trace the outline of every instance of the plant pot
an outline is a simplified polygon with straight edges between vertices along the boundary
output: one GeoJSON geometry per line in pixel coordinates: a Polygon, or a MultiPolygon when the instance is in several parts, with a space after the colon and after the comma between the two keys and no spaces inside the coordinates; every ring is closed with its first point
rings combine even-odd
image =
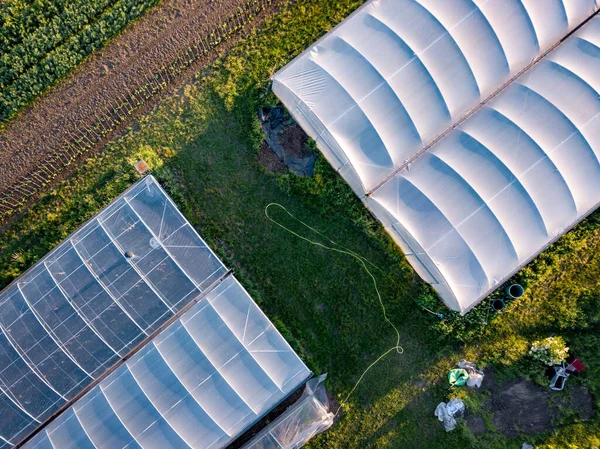
{"type": "Polygon", "coordinates": [[[507,295],[511,298],[520,298],[524,293],[524,288],[519,284],[511,284],[511,285],[507,287],[505,291],[507,295]]]}
{"type": "Polygon", "coordinates": [[[505,306],[505,304],[504,300],[500,299],[496,299],[492,301],[491,306],[493,311],[498,312],[502,310],[505,306]]]}

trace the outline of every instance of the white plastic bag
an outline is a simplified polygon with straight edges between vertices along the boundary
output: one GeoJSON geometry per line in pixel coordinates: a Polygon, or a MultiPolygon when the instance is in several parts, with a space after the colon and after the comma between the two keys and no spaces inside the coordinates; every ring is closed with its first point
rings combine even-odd
{"type": "Polygon", "coordinates": [[[458,367],[466,370],[469,375],[469,378],[467,382],[467,386],[477,388],[481,386],[484,376],[483,371],[476,369],[475,363],[464,360],[462,360],[458,363],[458,367]]]}
{"type": "Polygon", "coordinates": [[[456,417],[462,416],[464,412],[465,408],[464,403],[459,399],[454,399],[447,403],[448,404],[442,402],[437,406],[435,410],[434,415],[438,417],[439,421],[443,422],[445,430],[448,432],[455,429],[457,424],[456,417]]]}

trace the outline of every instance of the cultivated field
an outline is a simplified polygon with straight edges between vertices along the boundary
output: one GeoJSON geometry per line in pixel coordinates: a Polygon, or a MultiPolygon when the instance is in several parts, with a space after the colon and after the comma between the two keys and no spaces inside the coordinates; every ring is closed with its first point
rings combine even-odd
{"type": "Polygon", "coordinates": [[[124,130],[141,113],[149,111],[158,100],[178,88],[184,80],[228,48],[246,31],[258,23],[275,8],[278,0],[216,0],[192,2],[188,0],[165,0],[163,4],[130,28],[118,39],[81,66],[47,95],[7,125],[0,135],[0,223],[4,222],[48,184],[60,179],[72,171],[77,163],[102,147],[108,140],[124,130]]]}
{"type": "MultiPolygon", "coordinates": [[[[139,119],[121,137],[109,141],[102,153],[95,155],[19,217],[0,235],[0,282],[5,286],[138,178],[131,164],[143,157],[186,216],[224,260],[316,373],[329,372],[327,385],[338,402],[348,395],[367,366],[396,343],[394,331],[385,322],[370,278],[354,259],[312,246],[277,227],[265,217],[264,207],[273,201],[283,204],[289,211],[341,245],[361,254],[379,268],[373,271],[391,320],[400,330],[404,355],[390,354],[371,370],[345,405],[335,426],[312,442],[309,447],[335,449],[362,448],[520,448],[525,441],[544,449],[600,447],[600,280],[600,214],[594,214],[566,235],[515,277],[527,287],[525,296],[508,304],[501,314],[492,314],[486,301],[463,319],[447,311],[405,261],[402,254],[341,179],[320,156],[313,177],[303,179],[287,172],[272,175],[261,164],[258,157],[263,137],[256,109],[276,103],[268,88],[269,76],[362,3],[357,0],[307,0],[285,3],[263,23],[175,93],[139,119]],[[580,378],[570,378],[565,391],[547,396],[543,369],[527,355],[531,342],[554,333],[564,337],[572,353],[584,361],[587,369],[580,378]],[[500,395],[508,385],[539,389],[537,408],[551,410],[543,427],[520,426],[519,416],[532,415],[527,408],[507,409],[500,395]],[[487,380],[498,379],[483,391],[450,389],[445,374],[463,357],[487,368],[487,380]],[[438,403],[460,395],[481,427],[476,433],[463,422],[448,434],[432,412],[438,403]],[[442,320],[421,307],[445,314],[442,320]],[[581,397],[590,403],[580,408],[581,397]]],[[[272,210],[272,216],[303,235],[309,232],[282,214],[272,210]]]]}

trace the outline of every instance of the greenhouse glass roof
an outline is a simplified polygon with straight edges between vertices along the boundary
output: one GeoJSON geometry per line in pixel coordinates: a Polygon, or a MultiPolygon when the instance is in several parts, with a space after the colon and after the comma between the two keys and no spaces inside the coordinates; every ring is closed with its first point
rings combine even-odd
{"type": "Polygon", "coordinates": [[[597,111],[600,107],[598,65],[600,50],[597,18],[590,19],[600,5],[595,0],[448,0],[371,0],[331,32],[273,76],[273,90],[330,161],[398,243],[417,272],[433,285],[449,308],[465,313],[528,261],[597,206],[600,199],[597,129],[597,111]],[[587,20],[591,20],[572,35],[567,35],[587,20]]]}
{"type": "Polygon", "coordinates": [[[26,447],[135,447],[151,433],[153,441],[172,441],[172,445],[151,446],[147,442],[140,447],[221,447],[306,379],[310,372],[184,217],[152,176],[142,179],[0,293],[0,449],[11,447],[29,436],[77,398],[74,405],[53,421],[26,447]],[[197,429],[207,428],[192,442],[180,432],[187,421],[197,429]],[[79,399],[85,388],[95,387],[79,399]],[[121,361],[136,352],[125,364],[121,361]],[[147,426],[137,426],[144,419],[147,426]],[[130,439],[121,446],[115,444],[130,439]]]}

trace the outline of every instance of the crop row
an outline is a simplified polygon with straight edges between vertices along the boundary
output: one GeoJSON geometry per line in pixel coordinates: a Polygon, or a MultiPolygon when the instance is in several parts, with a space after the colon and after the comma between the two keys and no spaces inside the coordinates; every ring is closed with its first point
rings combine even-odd
{"type": "Polygon", "coordinates": [[[107,41],[123,29],[128,23],[137,18],[150,7],[156,4],[159,0],[100,0],[92,2],[82,0],[65,6],[62,12],[24,38],[0,59],[0,122],[10,118],[52,84],[81,62],[85,57],[95,50],[105,45],[107,41]]]}
{"type": "Polygon", "coordinates": [[[26,37],[61,13],[69,0],[4,0],[0,5],[0,22],[2,25],[0,28],[0,54],[6,53],[13,47],[18,44],[26,37]]]}
{"type": "Polygon", "coordinates": [[[0,58],[0,89],[5,89],[13,80],[38,63],[51,51],[80,30],[87,24],[94,21],[106,8],[113,4],[115,0],[99,0],[92,2],[81,1],[67,5],[62,12],[47,23],[40,26],[26,36],[21,42],[4,52],[0,58]]]}
{"type": "Polygon", "coordinates": [[[0,222],[4,221],[22,207],[27,201],[60,175],[72,164],[91,152],[95,146],[133,114],[137,110],[145,105],[151,98],[171,85],[175,79],[197,61],[209,54],[216,46],[228,40],[247,25],[253,22],[256,16],[277,0],[248,0],[241,6],[232,11],[227,18],[211,29],[193,38],[181,52],[171,57],[169,61],[158,70],[140,77],[119,95],[112,98],[112,105],[96,111],[94,123],[70,136],[70,140],[53,152],[34,170],[20,179],[0,195],[0,222]]]}

